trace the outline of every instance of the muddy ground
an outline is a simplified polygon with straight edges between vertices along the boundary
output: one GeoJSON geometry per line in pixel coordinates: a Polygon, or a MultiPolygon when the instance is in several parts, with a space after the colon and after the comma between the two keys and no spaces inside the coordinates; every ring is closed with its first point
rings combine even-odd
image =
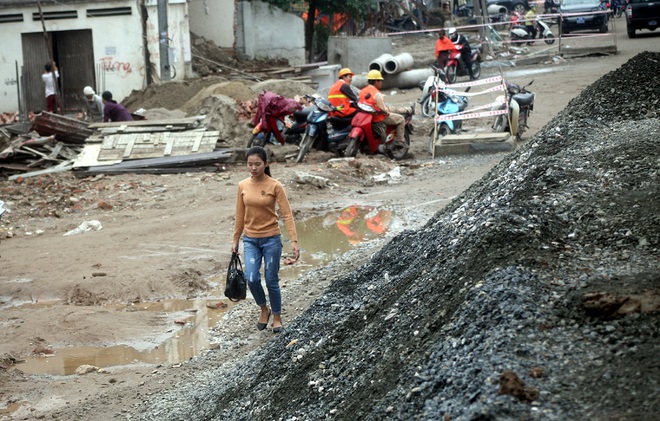
{"type": "MultiPolygon", "coordinates": [[[[0,221],[2,336],[0,354],[7,354],[0,373],[3,413],[8,419],[56,418],[77,419],[93,410],[95,420],[122,417],[134,403],[173,384],[181,369],[199,370],[203,368],[186,362],[192,355],[216,352],[215,363],[222,364],[273,340],[270,332],[253,333],[250,316],[258,314],[249,301],[232,307],[226,314],[223,309],[207,309],[206,304],[220,302],[223,273],[228,262],[236,183],[247,175],[241,165],[227,165],[222,172],[175,175],[106,176],[78,179],[68,174],[24,180],[20,183],[1,181],[0,192],[10,213],[5,213],[0,221]],[[83,222],[99,220],[104,229],[77,235],[62,236],[83,222]],[[129,358],[113,363],[98,350],[120,345],[130,349],[112,350],[129,358]],[[105,368],[82,375],[71,373],[82,364],[105,368]],[[26,375],[20,371],[29,363],[35,372],[48,374],[26,375]],[[190,335],[174,345],[167,338],[185,334],[190,335]],[[153,358],[133,352],[163,350],[153,358]],[[192,336],[211,336],[211,344],[192,336]],[[11,357],[29,362],[12,365],[11,357]],[[74,349],[66,360],[56,357],[74,349]],[[142,309],[156,302],[152,311],[142,309]]],[[[286,325],[309,306],[337,276],[358,266],[386,240],[402,230],[419,228],[434,214],[509,154],[430,158],[427,149],[429,122],[417,117],[410,159],[394,163],[380,157],[358,159],[359,166],[345,161],[328,162],[328,154],[312,153],[304,164],[273,163],[273,175],[285,184],[298,222],[339,212],[348,205],[358,204],[394,212],[398,218],[384,239],[338,246],[352,251],[350,260],[327,250],[322,257],[305,253],[305,249],[315,250],[317,244],[302,244],[302,260],[293,268],[284,268],[284,321],[286,325]],[[334,185],[323,189],[293,181],[296,171],[327,177],[334,185]],[[319,276],[310,275],[309,269],[337,260],[344,264],[338,272],[319,271],[319,276]],[[400,176],[383,176],[381,182],[370,177],[387,174],[398,167],[400,176]]],[[[537,101],[527,136],[532,136],[597,78],[618,67],[640,51],[657,49],[657,34],[631,40],[618,36],[619,53],[611,56],[595,56],[503,70],[508,78],[523,85],[533,78],[537,101]]],[[[418,91],[397,91],[389,102],[406,105],[417,98],[418,91]]],[[[432,39],[399,42],[402,49],[432,49],[432,39]]],[[[152,102],[149,107],[166,107],[166,103],[152,102]]],[[[238,133],[227,142],[242,142],[238,133]]]]}

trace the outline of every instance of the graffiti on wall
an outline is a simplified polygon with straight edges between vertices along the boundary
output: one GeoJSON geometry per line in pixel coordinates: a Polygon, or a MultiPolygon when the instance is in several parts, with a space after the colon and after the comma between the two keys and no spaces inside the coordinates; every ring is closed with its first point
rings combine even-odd
{"type": "Polygon", "coordinates": [[[7,78],[4,80],[4,84],[8,86],[15,85],[18,83],[16,79],[11,78],[7,78]]]}
{"type": "Polygon", "coordinates": [[[133,73],[133,68],[130,62],[125,62],[117,60],[111,56],[99,58],[99,62],[103,65],[105,72],[110,72],[117,73],[121,78],[125,78],[133,73]]]}

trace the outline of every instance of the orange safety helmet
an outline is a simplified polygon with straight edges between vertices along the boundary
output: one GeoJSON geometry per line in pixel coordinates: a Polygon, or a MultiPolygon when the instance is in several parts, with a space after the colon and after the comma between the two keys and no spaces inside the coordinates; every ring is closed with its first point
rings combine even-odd
{"type": "Polygon", "coordinates": [[[343,68],[339,71],[338,76],[338,78],[342,78],[344,76],[349,75],[354,76],[354,73],[349,69],[351,68],[343,68]]]}

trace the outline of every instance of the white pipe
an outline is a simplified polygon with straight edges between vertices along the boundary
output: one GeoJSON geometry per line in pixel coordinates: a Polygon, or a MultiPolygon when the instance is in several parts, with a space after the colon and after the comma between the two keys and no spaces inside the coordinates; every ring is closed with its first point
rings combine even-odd
{"type": "Polygon", "coordinates": [[[414,60],[411,54],[407,53],[403,53],[393,57],[385,62],[384,69],[386,73],[391,74],[396,74],[401,72],[407,69],[411,69],[414,63],[414,60]]]}
{"type": "Polygon", "coordinates": [[[383,73],[384,71],[385,66],[385,62],[393,57],[390,53],[385,53],[370,62],[369,65],[368,70],[377,70],[383,73]]]}
{"type": "MultiPolygon", "coordinates": [[[[387,75],[384,79],[382,88],[385,89],[397,88],[402,89],[418,88],[420,82],[427,80],[428,77],[433,75],[433,71],[430,67],[423,69],[414,69],[401,72],[394,75],[387,75]]],[[[368,83],[366,75],[355,75],[352,80],[352,85],[359,89],[365,87],[368,83]]]]}

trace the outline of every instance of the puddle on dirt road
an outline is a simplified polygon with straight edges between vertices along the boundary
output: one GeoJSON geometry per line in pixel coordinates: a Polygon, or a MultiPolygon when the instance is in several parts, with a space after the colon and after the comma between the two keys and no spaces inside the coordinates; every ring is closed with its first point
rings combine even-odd
{"type": "MultiPolygon", "coordinates": [[[[16,368],[28,374],[72,375],[80,365],[89,365],[102,368],[140,363],[155,364],[173,364],[185,361],[211,346],[208,341],[208,330],[214,327],[233,303],[229,302],[227,307],[216,309],[207,309],[207,304],[218,303],[219,299],[206,298],[195,300],[165,300],[158,302],[137,303],[128,307],[118,304],[106,305],[109,310],[121,310],[175,313],[184,324],[172,336],[155,348],[141,350],[125,345],[102,347],[83,347],[55,349],[55,354],[45,357],[30,357],[23,363],[18,364],[16,368]]],[[[288,266],[282,265],[281,277],[283,281],[296,278],[301,272],[330,262],[356,245],[379,237],[391,230],[399,230],[402,222],[391,210],[361,205],[353,205],[339,211],[297,222],[298,239],[302,247],[301,260],[296,265],[288,266]]],[[[51,305],[59,305],[59,302],[54,301],[46,303],[25,304],[20,307],[51,305]]],[[[215,296],[221,295],[222,291],[214,291],[215,296]]],[[[285,244],[285,253],[289,252],[285,244]]]]}

